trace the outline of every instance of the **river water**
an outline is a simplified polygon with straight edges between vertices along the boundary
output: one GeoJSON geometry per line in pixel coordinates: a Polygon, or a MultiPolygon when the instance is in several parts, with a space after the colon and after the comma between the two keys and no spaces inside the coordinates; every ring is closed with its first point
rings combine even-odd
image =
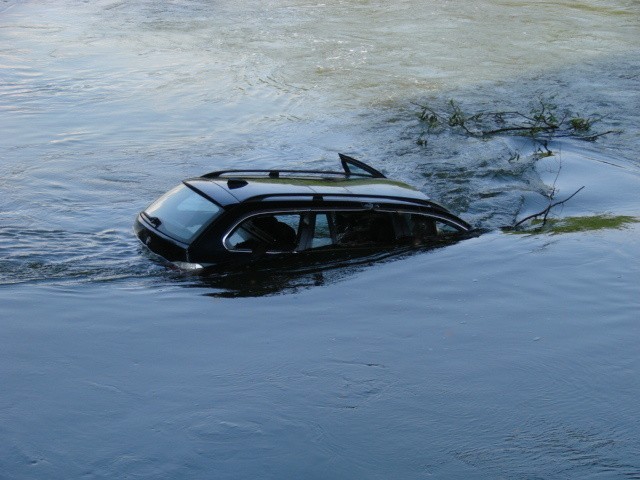
{"type": "Polygon", "coordinates": [[[320,3],[305,0],[222,2],[212,0],[55,2],[0,0],[0,478],[232,478],[640,478],[640,223],[640,4],[634,0],[533,2],[497,0],[435,2],[343,0],[320,3]],[[170,270],[146,253],[130,231],[135,214],[181,179],[224,168],[285,166],[323,168],[337,165],[337,151],[349,154],[423,190],[487,233],[447,247],[328,268],[268,271],[203,279],[170,270]],[[427,133],[418,104],[445,108],[451,98],[470,111],[528,111],[542,100],[585,116],[598,116],[598,131],[616,130],[592,142],[556,137],[546,145],[554,154],[540,159],[538,143],[509,135],[480,139],[449,129],[427,133]],[[544,208],[553,189],[558,200],[585,186],[583,190],[551,215],[581,227],[512,234],[499,228],[544,208]]]}

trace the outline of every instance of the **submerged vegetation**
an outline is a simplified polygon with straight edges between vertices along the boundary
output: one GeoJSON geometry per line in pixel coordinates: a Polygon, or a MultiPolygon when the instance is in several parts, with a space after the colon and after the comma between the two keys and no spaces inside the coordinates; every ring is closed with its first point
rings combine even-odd
{"type": "Polygon", "coordinates": [[[420,145],[427,145],[429,134],[436,134],[448,130],[479,138],[488,138],[498,135],[510,135],[528,137],[540,143],[548,153],[547,144],[553,137],[570,137],[587,141],[594,141],[601,136],[620,132],[615,130],[601,131],[594,130],[594,126],[604,118],[597,114],[586,115],[575,113],[554,103],[553,99],[540,96],[527,112],[509,110],[501,111],[478,111],[470,113],[463,110],[462,106],[454,100],[449,100],[443,107],[437,107],[427,104],[417,104],[420,109],[419,118],[425,127],[417,142],[420,145]]]}
{"type": "Polygon", "coordinates": [[[624,228],[630,224],[640,222],[638,218],[631,216],[594,215],[596,216],[569,217],[558,219],[536,219],[532,220],[530,229],[517,229],[509,228],[503,229],[511,233],[522,234],[540,233],[543,232],[553,234],[559,234],[610,229],[620,229],[624,228]]]}

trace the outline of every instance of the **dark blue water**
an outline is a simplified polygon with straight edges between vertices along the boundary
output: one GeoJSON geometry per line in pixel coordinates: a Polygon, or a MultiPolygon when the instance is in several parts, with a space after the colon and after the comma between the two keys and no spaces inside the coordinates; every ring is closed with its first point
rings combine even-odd
{"type": "Polygon", "coordinates": [[[640,478],[640,349],[640,253],[639,82],[640,13],[636,2],[600,1],[546,5],[447,2],[425,10],[424,4],[252,2],[237,6],[195,1],[66,3],[6,2],[0,3],[0,479],[135,478],[549,478],[640,478]],[[135,214],[181,179],[215,169],[247,166],[334,167],[338,151],[354,154],[394,177],[419,187],[488,233],[447,247],[296,270],[257,271],[202,279],[169,269],[146,252],[130,231],[135,214]],[[604,116],[596,128],[620,131],[589,143],[567,138],[550,141],[552,156],[538,160],[535,142],[512,137],[472,138],[446,129],[418,145],[424,133],[414,101],[445,105],[453,97],[469,110],[528,110],[542,94],[570,111],[604,116]],[[554,220],[575,219],[585,228],[513,234],[499,228],[547,206],[549,193],[564,199],[583,185],[585,189],[551,215],[554,220]],[[622,215],[624,220],[603,229],[599,220],[622,215]]]}

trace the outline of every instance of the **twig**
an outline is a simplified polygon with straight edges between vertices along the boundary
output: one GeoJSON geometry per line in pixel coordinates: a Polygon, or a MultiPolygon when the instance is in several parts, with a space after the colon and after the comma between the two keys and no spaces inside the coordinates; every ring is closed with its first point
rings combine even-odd
{"type": "Polygon", "coordinates": [[[577,136],[578,139],[588,141],[594,141],[598,138],[605,135],[612,134],[619,134],[623,132],[620,130],[609,130],[609,131],[598,133],[593,135],[585,136],[577,136]]]}
{"type": "Polygon", "coordinates": [[[526,221],[541,215],[545,215],[545,219],[551,209],[558,205],[563,204],[569,200],[586,187],[582,186],[576,191],[571,195],[565,199],[551,204],[543,210],[537,213],[528,216],[513,225],[513,229],[517,227],[526,221]]]}
{"type": "MultiPolygon", "coordinates": [[[[571,137],[586,141],[594,141],[603,136],[621,132],[614,130],[603,132],[590,132],[592,126],[603,119],[602,115],[583,116],[574,115],[568,110],[562,110],[550,100],[541,96],[529,114],[517,111],[479,111],[474,114],[466,114],[455,100],[451,99],[446,107],[441,109],[433,108],[426,104],[412,103],[420,108],[419,119],[427,124],[427,129],[420,134],[419,144],[426,144],[425,137],[433,132],[441,131],[447,128],[462,130],[468,136],[479,138],[486,138],[501,134],[523,136],[528,136],[540,143],[544,137],[571,137]]],[[[548,154],[552,152],[545,146],[548,154]]]]}
{"type": "MultiPolygon", "coordinates": [[[[526,126],[516,126],[512,127],[507,127],[491,130],[481,132],[481,136],[490,136],[498,134],[507,132],[522,131],[531,131],[536,127],[526,126]]],[[[535,131],[542,132],[548,132],[557,130],[558,127],[538,127],[535,131]]]]}

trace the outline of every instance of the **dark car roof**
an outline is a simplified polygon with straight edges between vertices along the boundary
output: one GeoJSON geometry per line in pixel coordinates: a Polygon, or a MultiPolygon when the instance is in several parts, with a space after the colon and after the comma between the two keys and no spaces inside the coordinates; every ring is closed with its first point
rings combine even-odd
{"type": "Polygon", "coordinates": [[[383,178],[342,177],[332,178],[318,178],[288,177],[272,178],[241,176],[223,178],[211,178],[199,177],[187,180],[184,183],[216,201],[224,207],[232,204],[250,201],[265,201],[287,197],[298,197],[312,201],[319,196],[335,197],[343,200],[374,199],[378,197],[383,200],[393,203],[406,201],[420,203],[431,203],[425,194],[403,183],[383,178]]]}

